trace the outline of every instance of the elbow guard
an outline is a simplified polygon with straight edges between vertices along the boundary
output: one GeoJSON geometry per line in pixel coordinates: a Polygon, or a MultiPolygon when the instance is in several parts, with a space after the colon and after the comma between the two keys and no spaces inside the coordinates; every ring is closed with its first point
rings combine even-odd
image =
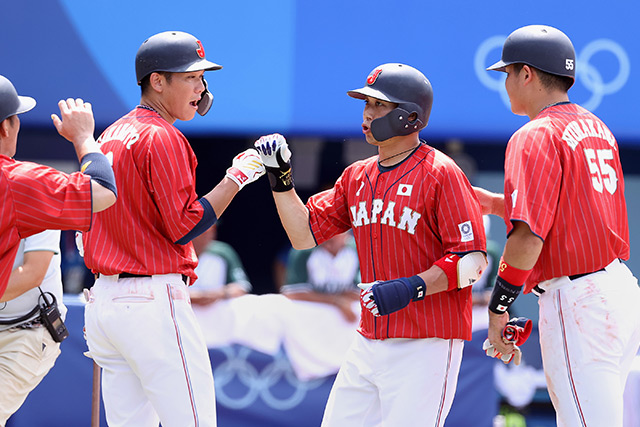
{"type": "Polygon", "coordinates": [[[488,263],[485,254],[481,252],[470,252],[461,257],[455,254],[449,254],[438,260],[434,264],[441,268],[445,273],[448,279],[448,287],[447,291],[464,288],[472,285],[479,279],[486,268],[488,263]]]}
{"type": "Polygon", "coordinates": [[[92,152],[85,155],[81,160],[81,164],[80,171],[85,174],[88,175],[99,184],[113,192],[117,197],[117,190],[114,173],[110,163],[106,156],[104,154],[97,152],[92,152]]]}

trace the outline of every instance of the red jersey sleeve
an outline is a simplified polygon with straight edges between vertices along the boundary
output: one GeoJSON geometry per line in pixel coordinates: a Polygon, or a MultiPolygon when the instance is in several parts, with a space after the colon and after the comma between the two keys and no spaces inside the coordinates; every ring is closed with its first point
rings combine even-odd
{"type": "Polygon", "coordinates": [[[49,229],[69,229],[83,231],[89,230],[91,224],[92,212],[91,182],[90,177],[79,172],[67,174],[49,167],[28,162],[16,162],[11,165],[3,168],[7,176],[16,214],[16,226],[22,238],[49,229]]]}
{"type": "Polygon", "coordinates": [[[335,235],[350,229],[351,227],[347,197],[345,193],[346,183],[350,183],[349,171],[352,169],[346,169],[337,180],[333,188],[319,193],[311,197],[306,205],[310,213],[310,229],[311,229],[317,244],[321,244],[335,235]]]}

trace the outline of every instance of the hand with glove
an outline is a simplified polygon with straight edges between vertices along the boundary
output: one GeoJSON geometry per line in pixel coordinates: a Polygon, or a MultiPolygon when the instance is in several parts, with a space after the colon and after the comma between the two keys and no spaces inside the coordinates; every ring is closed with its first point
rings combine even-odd
{"type": "Polygon", "coordinates": [[[410,302],[424,299],[426,288],[424,280],[415,274],[414,276],[385,281],[378,281],[371,283],[361,283],[357,286],[364,291],[361,295],[361,301],[363,306],[367,309],[375,316],[387,315],[402,309],[407,306],[410,302]]]}
{"type": "Polygon", "coordinates": [[[226,170],[226,177],[230,179],[238,185],[240,190],[247,184],[255,181],[263,175],[265,174],[265,168],[258,153],[255,149],[251,148],[239,154],[233,159],[232,166],[226,170]]]}
{"type": "Polygon", "coordinates": [[[510,363],[512,359],[516,365],[520,365],[522,354],[519,347],[526,342],[532,331],[532,322],[529,318],[522,317],[513,318],[507,322],[502,331],[502,338],[505,343],[512,343],[514,346],[514,352],[510,354],[504,354],[498,351],[491,343],[487,338],[483,344],[483,349],[489,357],[499,358],[506,364],[510,363]]]}
{"type": "Polygon", "coordinates": [[[291,156],[291,152],[288,147],[286,140],[282,135],[276,133],[267,136],[263,136],[254,143],[255,148],[260,154],[262,161],[266,168],[271,186],[273,192],[284,192],[293,188],[294,186],[290,161],[291,156]]]}

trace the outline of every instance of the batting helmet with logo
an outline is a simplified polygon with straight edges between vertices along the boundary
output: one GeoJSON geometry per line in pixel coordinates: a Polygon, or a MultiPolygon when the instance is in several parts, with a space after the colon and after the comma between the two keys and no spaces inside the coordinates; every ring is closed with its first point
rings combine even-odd
{"type": "Polygon", "coordinates": [[[377,67],[367,76],[366,85],[362,88],[348,91],[347,94],[353,98],[364,99],[368,96],[377,99],[398,104],[396,108],[385,116],[372,121],[371,130],[373,137],[378,141],[383,141],[392,137],[408,135],[422,129],[427,125],[433,102],[433,92],[429,80],[418,70],[408,65],[396,63],[388,63],[377,67]],[[415,114],[416,118],[411,118],[411,114],[415,114]]]}
{"type": "Polygon", "coordinates": [[[36,105],[35,99],[25,96],[19,96],[13,84],[4,76],[0,75],[0,122],[11,116],[29,111],[36,105]]]}
{"type": "Polygon", "coordinates": [[[135,63],[137,81],[139,85],[143,78],[154,72],[189,72],[203,70],[220,70],[222,66],[206,60],[204,49],[201,42],[192,35],[184,32],[176,31],[167,31],[152,36],[143,42],[137,52],[135,63]]]}
{"type": "Polygon", "coordinates": [[[542,25],[529,25],[513,31],[504,42],[501,60],[486,69],[489,70],[505,71],[506,66],[517,63],[523,63],[548,73],[556,75],[569,77],[575,81],[575,51],[571,40],[561,31],[553,27],[542,25]]]}

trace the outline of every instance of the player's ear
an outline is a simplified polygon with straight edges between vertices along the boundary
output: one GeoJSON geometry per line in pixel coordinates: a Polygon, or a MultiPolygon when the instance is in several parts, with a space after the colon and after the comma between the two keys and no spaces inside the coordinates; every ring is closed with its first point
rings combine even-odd
{"type": "Polygon", "coordinates": [[[534,69],[528,65],[524,64],[520,72],[521,76],[522,76],[525,83],[525,84],[530,81],[533,77],[534,73],[534,69]]]}
{"type": "Polygon", "coordinates": [[[155,72],[153,72],[149,77],[149,86],[155,91],[161,93],[163,90],[165,82],[165,79],[163,75],[159,73],[155,72]]]}
{"type": "Polygon", "coordinates": [[[13,117],[9,117],[0,122],[0,137],[5,138],[9,136],[10,121],[13,117]]]}

